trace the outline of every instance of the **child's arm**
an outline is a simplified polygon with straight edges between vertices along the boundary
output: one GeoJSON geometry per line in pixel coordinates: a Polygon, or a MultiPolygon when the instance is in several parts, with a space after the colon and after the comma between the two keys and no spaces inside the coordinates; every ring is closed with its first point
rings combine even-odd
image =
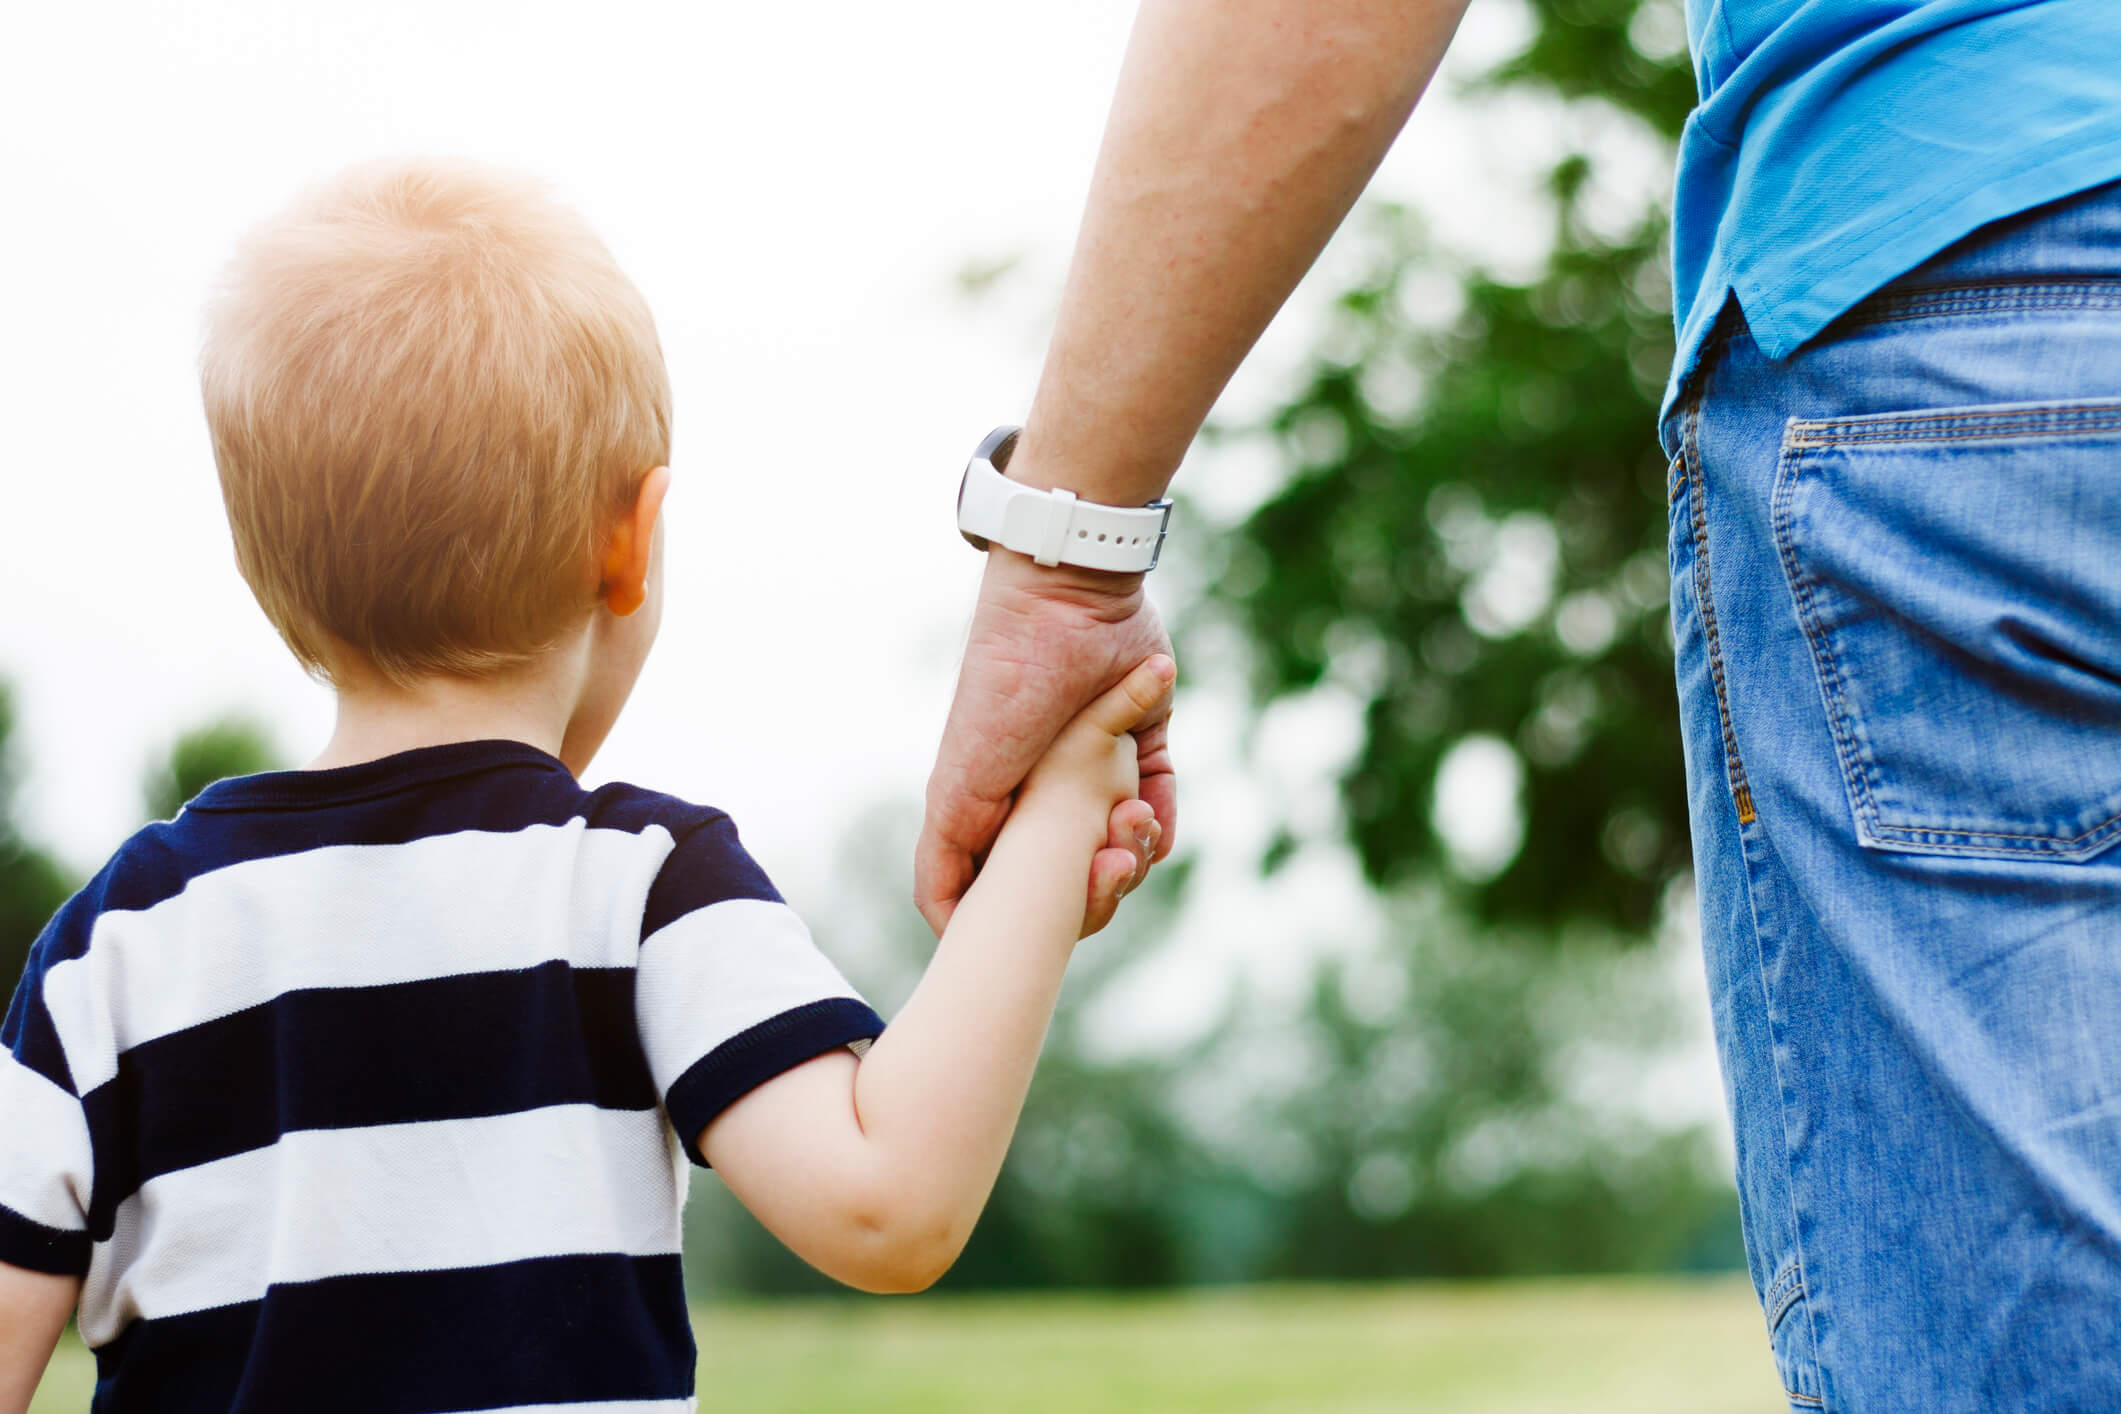
{"type": "Polygon", "coordinates": [[[1147,661],[1070,723],[1029,777],[978,878],[955,912],[915,994],[861,1061],[842,1051],[800,1065],[753,1091],[708,1124],[699,1148],[745,1205],[794,1252],[837,1280],[872,1291],[915,1291],[931,1285],[955,1261],[987,1200],[1015,1127],[1071,952],[1085,925],[1085,879],[1106,839],[1112,809],[1137,791],[1136,752],[1128,731],[1164,701],[1176,670],[1161,655],[1147,661]]]}
{"type": "Polygon", "coordinates": [[[0,1414],[25,1414],[53,1350],[78,1299],[81,1283],[78,1278],[47,1275],[0,1263],[0,1414]]]}

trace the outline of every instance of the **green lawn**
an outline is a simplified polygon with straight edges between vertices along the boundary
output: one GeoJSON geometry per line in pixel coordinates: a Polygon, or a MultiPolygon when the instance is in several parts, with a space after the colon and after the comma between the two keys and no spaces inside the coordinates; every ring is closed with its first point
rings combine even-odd
{"type": "MultiPolygon", "coordinates": [[[[1139,1296],[946,1297],[711,1305],[699,1309],[701,1408],[763,1414],[859,1409],[865,1414],[1098,1414],[1098,1410],[1171,1414],[1474,1414],[1784,1414],[1754,1299],[1743,1280],[1599,1279],[1485,1284],[1246,1288],[1139,1296]]],[[[32,1405],[33,1414],[85,1409],[92,1376],[87,1354],[69,1342],[32,1405]]]]}

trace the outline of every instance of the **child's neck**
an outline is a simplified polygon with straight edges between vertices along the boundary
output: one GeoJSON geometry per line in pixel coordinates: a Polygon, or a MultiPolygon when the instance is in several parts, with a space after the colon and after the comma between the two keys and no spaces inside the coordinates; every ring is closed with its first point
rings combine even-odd
{"type": "Polygon", "coordinates": [[[559,757],[581,695],[585,654],[563,647],[499,674],[479,679],[436,675],[405,684],[394,683],[367,667],[335,673],[336,719],[332,737],[307,769],[325,769],[362,763],[416,748],[468,741],[496,739],[520,741],[559,757]]]}

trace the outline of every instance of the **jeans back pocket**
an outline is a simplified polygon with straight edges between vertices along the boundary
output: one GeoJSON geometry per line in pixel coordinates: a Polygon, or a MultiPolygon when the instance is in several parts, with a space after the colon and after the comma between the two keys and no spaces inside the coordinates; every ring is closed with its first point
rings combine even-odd
{"type": "Polygon", "coordinates": [[[2121,399],[2031,405],[1990,406],[1791,422],[1786,427],[1773,500],[1776,543],[1814,661],[1860,841],[1877,849],[2001,858],[2086,859],[2121,839],[2121,399]]]}

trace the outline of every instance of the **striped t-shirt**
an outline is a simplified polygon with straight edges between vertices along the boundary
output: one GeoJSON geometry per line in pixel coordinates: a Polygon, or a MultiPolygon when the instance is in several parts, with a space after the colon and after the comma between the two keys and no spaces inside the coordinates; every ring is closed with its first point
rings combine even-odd
{"type": "Polygon", "coordinates": [[[558,761],[524,744],[492,741],[430,747],[343,769],[258,775],[212,786],[178,817],[138,833],[42,933],[0,1033],[0,1262],[85,1279],[78,1324],[98,1358],[97,1411],[446,1411],[582,1404],[629,1412],[688,1408],[695,1356],[679,1269],[679,1212],[701,1127],[754,1086],[822,1052],[877,1036],[882,1024],[818,950],[719,812],[621,784],[585,792],[558,761]]]}

